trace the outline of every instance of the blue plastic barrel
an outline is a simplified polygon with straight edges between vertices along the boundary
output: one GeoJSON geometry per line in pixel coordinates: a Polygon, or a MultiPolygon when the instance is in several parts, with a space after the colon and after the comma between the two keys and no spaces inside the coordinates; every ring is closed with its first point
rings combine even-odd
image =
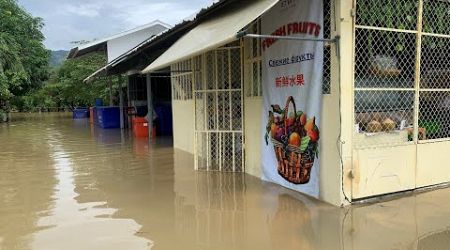
{"type": "Polygon", "coordinates": [[[103,99],[101,98],[96,98],[95,101],[95,106],[98,107],[103,106],[103,99]]]}
{"type": "Polygon", "coordinates": [[[75,108],[73,111],[73,119],[84,119],[89,118],[89,112],[88,108],[75,108]]]}
{"type": "Polygon", "coordinates": [[[105,129],[112,128],[120,128],[120,108],[118,107],[96,107],[98,126],[105,129]]]}

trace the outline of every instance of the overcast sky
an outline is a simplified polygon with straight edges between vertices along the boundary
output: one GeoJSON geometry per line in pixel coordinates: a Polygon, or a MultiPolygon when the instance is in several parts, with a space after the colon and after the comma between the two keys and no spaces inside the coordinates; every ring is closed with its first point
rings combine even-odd
{"type": "Polygon", "coordinates": [[[172,25],[191,15],[203,7],[208,5],[212,0],[19,0],[19,4],[34,16],[38,16],[44,18],[45,26],[43,32],[46,37],[45,45],[49,49],[56,50],[63,49],[67,50],[75,46],[70,43],[71,41],[90,40],[106,37],[150,22],[156,19],[172,25]]]}

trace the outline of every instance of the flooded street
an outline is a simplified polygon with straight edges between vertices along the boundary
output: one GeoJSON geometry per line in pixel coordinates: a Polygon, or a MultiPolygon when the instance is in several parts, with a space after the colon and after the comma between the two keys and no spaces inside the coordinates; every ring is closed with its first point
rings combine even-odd
{"type": "Polygon", "coordinates": [[[136,140],[117,130],[104,130],[90,127],[87,120],[72,121],[70,114],[51,114],[15,115],[11,124],[0,124],[0,250],[19,249],[130,249],[355,249],[450,249],[450,189],[443,189],[371,205],[357,205],[347,208],[337,208],[275,185],[263,182],[249,175],[195,172],[193,155],[172,148],[170,139],[163,137],[149,147],[146,140],[136,140]]]}

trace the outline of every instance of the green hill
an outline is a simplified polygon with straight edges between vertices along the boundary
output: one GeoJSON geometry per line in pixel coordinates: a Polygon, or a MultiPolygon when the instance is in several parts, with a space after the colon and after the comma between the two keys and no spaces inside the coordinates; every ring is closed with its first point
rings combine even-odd
{"type": "Polygon", "coordinates": [[[56,67],[61,65],[64,60],[65,60],[68,53],[68,51],[63,50],[59,50],[57,51],[51,51],[51,55],[50,59],[49,64],[51,67],[56,67]]]}

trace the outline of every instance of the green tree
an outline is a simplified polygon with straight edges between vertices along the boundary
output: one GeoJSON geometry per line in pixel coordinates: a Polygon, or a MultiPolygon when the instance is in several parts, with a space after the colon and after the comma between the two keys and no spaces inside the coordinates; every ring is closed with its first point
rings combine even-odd
{"type": "MultiPolygon", "coordinates": [[[[58,85],[59,95],[54,97],[57,98],[61,105],[72,107],[79,106],[89,106],[93,105],[96,98],[101,98],[104,100],[108,100],[109,92],[107,78],[100,78],[88,83],[82,81],[87,77],[106,64],[106,56],[100,53],[96,53],[79,58],[66,60],[57,71],[55,79],[51,81],[50,85],[58,85]]],[[[118,83],[116,79],[113,83],[113,87],[116,93],[118,89],[118,83]]],[[[56,87],[52,87],[54,91],[56,87]]]]}
{"type": "Polygon", "coordinates": [[[11,98],[23,96],[31,90],[40,88],[45,80],[48,79],[48,71],[49,51],[45,49],[43,43],[44,37],[41,30],[44,25],[43,20],[32,16],[19,7],[16,0],[0,0],[0,108],[4,110],[9,108],[8,104],[11,98]]]}

